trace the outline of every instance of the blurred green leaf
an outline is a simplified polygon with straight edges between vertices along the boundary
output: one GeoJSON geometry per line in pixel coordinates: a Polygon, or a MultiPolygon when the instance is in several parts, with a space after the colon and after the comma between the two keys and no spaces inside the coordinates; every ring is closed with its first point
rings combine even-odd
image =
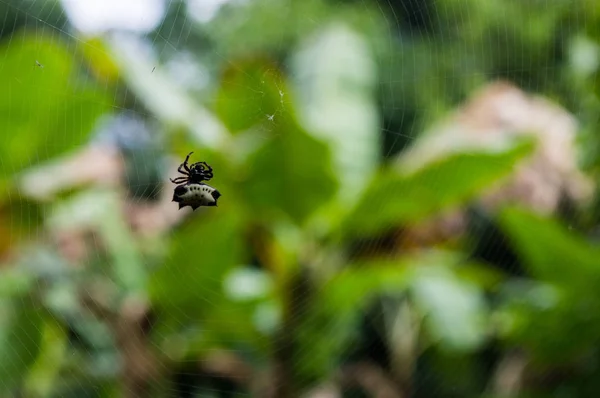
{"type": "Polygon", "coordinates": [[[275,0],[259,0],[247,3],[240,7],[226,7],[210,23],[206,33],[213,37],[217,47],[216,52],[221,57],[231,59],[238,55],[252,54],[281,51],[282,47],[289,45],[295,37],[301,37],[311,30],[313,23],[322,23],[323,18],[327,17],[326,1],[318,0],[308,0],[291,4],[275,0]],[[303,18],[283,18],[289,15],[303,15],[303,18]],[[311,20],[310,24],[305,20],[311,20]],[[245,40],[240,40],[241,36],[245,40]]]}
{"type": "Polygon", "coordinates": [[[429,268],[418,273],[410,286],[417,305],[425,316],[425,321],[428,325],[429,333],[441,342],[444,348],[452,350],[465,351],[476,349],[483,341],[486,333],[486,318],[487,310],[483,292],[475,285],[461,280],[446,270],[442,272],[433,272],[443,270],[429,268]]]}
{"type": "Polygon", "coordinates": [[[103,42],[101,38],[95,37],[87,38],[82,42],[81,49],[83,56],[87,58],[87,65],[98,79],[105,82],[113,82],[118,80],[120,71],[114,60],[111,57],[105,42],[103,42]]]}
{"type": "Polygon", "coordinates": [[[500,334],[510,344],[526,347],[536,362],[562,364],[582,356],[588,355],[597,345],[597,337],[600,332],[600,302],[597,295],[584,291],[567,289],[555,284],[542,283],[535,281],[519,281],[511,280],[505,286],[502,292],[501,306],[495,316],[500,334]]]}
{"type": "Polygon", "coordinates": [[[0,46],[1,70],[6,77],[4,94],[0,96],[0,130],[3,137],[3,144],[0,148],[0,156],[3,160],[0,166],[0,177],[13,173],[33,163],[47,159],[57,154],[76,147],[84,142],[97,118],[107,109],[110,101],[105,92],[93,83],[82,78],[78,74],[77,66],[72,50],[54,36],[22,33],[0,46]]]}
{"type": "Polygon", "coordinates": [[[396,293],[408,288],[410,281],[409,263],[405,261],[383,260],[371,260],[364,263],[356,263],[351,265],[331,279],[322,289],[322,305],[331,306],[332,312],[340,316],[344,314],[359,311],[363,306],[368,304],[368,300],[383,293],[396,293]]]}
{"type": "Polygon", "coordinates": [[[249,206],[259,214],[270,216],[282,212],[286,214],[295,222],[300,224],[309,216],[334,195],[337,189],[337,182],[331,173],[329,152],[324,144],[311,137],[295,125],[289,125],[287,129],[282,129],[282,134],[274,137],[254,154],[250,159],[246,192],[249,206]]]}
{"type": "Polygon", "coordinates": [[[246,163],[240,173],[243,179],[242,188],[247,198],[249,208],[261,216],[271,216],[280,212],[287,214],[295,223],[300,223],[333,196],[337,190],[337,184],[331,168],[331,160],[328,146],[323,142],[313,137],[300,127],[287,95],[288,91],[276,68],[264,59],[254,59],[239,63],[225,71],[222,80],[217,106],[217,112],[227,126],[234,131],[255,129],[261,131],[265,137],[260,147],[253,153],[249,155],[246,163]]]}
{"type": "Polygon", "coordinates": [[[42,328],[43,324],[42,311],[29,295],[25,295],[9,300],[5,300],[0,307],[0,391],[6,392],[19,384],[27,374],[29,367],[33,364],[39,353],[42,334],[42,328]]]}
{"type": "Polygon", "coordinates": [[[286,113],[290,111],[287,102],[283,102],[286,91],[282,80],[283,78],[274,63],[267,59],[257,58],[237,62],[223,71],[215,105],[215,111],[227,128],[234,133],[243,131],[253,127],[262,125],[266,128],[275,128],[279,122],[280,117],[287,117],[286,113]],[[274,115],[273,120],[269,120],[269,115],[274,115]],[[274,122],[269,124],[264,122],[274,122]]]}
{"type": "Polygon", "coordinates": [[[20,269],[15,266],[8,266],[2,265],[2,271],[0,271],[0,298],[4,299],[9,298],[15,295],[19,295],[27,292],[34,286],[35,278],[32,274],[20,269]]]}
{"type": "Polygon", "coordinates": [[[474,281],[463,277],[464,267],[462,256],[449,252],[428,252],[396,260],[389,259],[369,260],[353,264],[332,278],[322,289],[318,302],[320,307],[328,308],[332,316],[341,321],[346,318],[350,319],[358,314],[369,304],[371,299],[385,295],[395,296],[408,292],[413,296],[417,306],[424,317],[430,334],[442,343],[447,350],[472,350],[482,343],[487,331],[485,321],[487,309],[483,292],[474,281]]]}
{"type": "Polygon", "coordinates": [[[55,320],[44,323],[43,334],[40,344],[40,354],[36,362],[32,367],[27,382],[26,391],[33,396],[45,397],[50,395],[55,385],[60,372],[68,341],[68,335],[66,330],[55,320]]]}
{"type": "Polygon", "coordinates": [[[337,22],[329,26],[315,38],[309,38],[296,56],[293,73],[296,88],[299,94],[300,115],[309,132],[329,143],[332,151],[334,168],[340,181],[339,201],[334,201],[326,213],[331,217],[334,213],[346,211],[360,196],[378,166],[380,148],[379,117],[375,99],[376,67],[370,50],[364,38],[344,24],[337,22]]]}
{"type": "MultiPolygon", "coordinates": [[[[237,345],[249,345],[250,349],[260,351],[260,355],[267,355],[270,344],[261,328],[257,323],[257,316],[261,315],[257,312],[260,307],[259,303],[241,303],[228,300],[222,298],[219,302],[215,302],[214,305],[206,308],[207,312],[206,316],[202,320],[203,329],[202,338],[202,345],[194,348],[201,354],[205,353],[207,348],[211,348],[222,346],[233,348],[237,345]]],[[[277,322],[277,318],[273,321],[277,322]]]]}
{"type": "Polygon", "coordinates": [[[461,264],[455,271],[457,276],[464,280],[467,280],[479,286],[483,289],[493,291],[497,289],[498,287],[507,277],[502,271],[496,268],[492,267],[485,263],[480,263],[470,262],[465,264],[461,264]]]}
{"type": "Polygon", "coordinates": [[[389,260],[374,260],[353,264],[320,286],[308,300],[307,310],[302,312],[301,319],[292,321],[298,324],[295,333],[296,344],[301,348],[295,353],[294,360],[295,371],[304,383],[313,383],[325,377],[333,371],[343,353],[349,349],[349,345],[358,332],[360,316],[368,305],[376,298],[384,294],[401,294],[409,286],[411,271],[405,262],[389,260]]]}
{"type": "MultiPolygon", "coordinates": [[[[249,208],[258,215],[268,217],[284,213],[297,223],[301,223],[334,195],[337,189],[337,183],[332,173],[328,145],[311,136],[297,124],[292,108],[279,101],[279,90],[284,88],[271,79],[269,74],[262,77],[264,86],[262,89],[268,103],[283,107],[281,112],[274,121],[265,120],[261,126],[267,129],[266,133],[268,137],[256,151],[249,156],[245,170],[240,171],[244,177],[243,185],[249,208]]],[[[247,75],[242,69],[240,78],[247,77],[248,81],[243,87],[251,87],[254,79],[251,71],[247,75]]],[[[254,101],[249,104],[244,102],[247,97],[241,96],[237,105],[241,108],[245,106],[254,106],[254,101]]],[[[256,95],[252,89],[248,88],[249,92],[256,95]]],[[[248,126],[254,121],[248,120],[248,126]]]]}
{"type": "Polygon", "coordinates": [[[240,264],[243,247],[239,215],[232,212],[220,212],[216,211],[196,212],[192,215],[195,219],[173,234],[170,252],[166,257],[164,265],[151,275],[149,292],[155,305],[176,319],[182,316],[185,319],[209,313],[225,295],[223,287],[223,278],[232,268],[240,264]]]}
{"type": "Polygon", "coordinates": [[[529,347],[536,358],[551,362],[560,363],[587,352],[595,346],[600,328],[600,295],[597,290],[600,279],[600,250],[587,242],[575,232],[553,219],[539,215],[527,210],[512,208],[506,210],[501,214],[500,223],[525,266],[536,279],[541,279],[542,282],[534,281],[525,282],[509,281],[505,287],[503,305],[504,333],[511,341],[516,341],[529,347]]]}
{"type": "Polygon", "coordinates": [[[480,192],[511,172],[515,164],[531,152],[533,146],[528,140],[503,153],[490,153],[486,152],[454,154],[425,166],[411,174],[402,174],[394,170],[388,170],[376,177],[354,210],[345,221],[343,233],[356,236],[378,233],[396,224],[420,221],[442,211],[470,200],[480,192]]]}
{"type": "Polygon", "coordinates": [[[537,215],[529,211],[514,208],[505,210],[500,217],[501,224],[511,240],[512,244],[534,276],[545,281],[569,286],[575,288],[586,287],[596,290],[597,284],[600,280],[600,250],[588,243],[574,231],[570,231],[555,220],[537,215]]]}

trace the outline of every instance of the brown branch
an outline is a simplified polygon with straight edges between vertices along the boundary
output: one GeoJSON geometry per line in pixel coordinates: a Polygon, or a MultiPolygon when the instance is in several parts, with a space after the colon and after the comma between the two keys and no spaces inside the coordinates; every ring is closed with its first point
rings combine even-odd
{"type": "Polygon", "coordinates": [[[512,351],[507,353],[497,366],[495,373],[491,382],[491,390],[493,394],[499,397],[503,397],[516,396],[521,391],[524,381],[524,375],[527,363],[523,353],[512,351]]]}

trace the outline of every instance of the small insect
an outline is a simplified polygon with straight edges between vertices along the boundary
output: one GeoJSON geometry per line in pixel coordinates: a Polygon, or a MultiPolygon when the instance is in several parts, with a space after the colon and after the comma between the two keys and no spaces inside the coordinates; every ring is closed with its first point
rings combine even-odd
{"type": "Polygon", "coordinates": [[[172,201],[179,203],[179,209],[189,206],[195,211],[198,207],[205,206],[217,206],[217,200],[221,195],[219,191],[203,182],[209,180],[213,177],[212,168],[205,162],[197,162],[188,167],[188,162],[189,158],[193,152],[190,152],[183,163],[178,168],[178,172],[185,175],[169,180],[172,182],[179,185],[175,188],[172,201]]]}

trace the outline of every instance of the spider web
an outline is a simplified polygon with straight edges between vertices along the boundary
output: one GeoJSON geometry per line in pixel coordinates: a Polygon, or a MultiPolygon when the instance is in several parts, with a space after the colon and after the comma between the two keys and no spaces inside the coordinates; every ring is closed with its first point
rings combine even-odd
{"type": "MultiPolygon", "coordinates": [[[[414,282],[414,300],[432,311],[433,324],[421,335],[419,316],[393,270],[403,250],[453,248],[443,229],[455,219],[415,229],[392,226],[393,233],[347,242],[335,234],[323,238],[346,207],[352,209],[378,170],[411,154],[414,141],[432,130],[477,89],[502,78],[522,90],[554,97],[590,130],[597,122],[593,95],[585,91],[585,78],[597,71],[599,47],[585,35],[586,14],[567,10],[585,6],[572,0],[531,2],[455,0],[419,1],[140,0],[89,2],[78,0],[0,0],[0,66],[7,89],[0,95],[5,127],[0,161],[3,171],[2,256],[7,272],[1,290],[6,299],[0,342],[0,386],[8,396],[152,396],[177,397],[292,396],[292,385],[300,384],[306,397],[338,397],[343,384],[346,396],[430,396],[485,395],[465,357],[431,353],[435,338],[478,350],[481,332],[466,315],[462,327],[447,316],[482,312],[483,293],[442,273],[414,282]],[[191,162],[206,161],[215,169],[211,184],[223,193],[218,209],[181,210],[171,201],[177,167],[192,150],[191,162]],[[276,267],[295,261],[307,261],[319,277],[339,282],[310,291],[301,271],[296,280],[276,267]],[[334,185],[320,175],[335,176],[339,198],[305,223],[295,223],[334,185]],[[356,264],[381,259],[382,273],[351,279],[333,264],[356,264]],[[357,301],[372,289],[376,300],[357,301]],[[309,190],[305,205],[293,201],[309,190]],[[321,148],[333,148],[326,164],[321,148]],[[391,293],[375,281],[390,281],[391,293]],[[573,86],[563,78],[575,74],[573,86]]],[[[516,263],[501,236],[485,228],[481,234],[482,259],[513,272],[516,263]]],[[[451,135],[439,145],[477,154],[471,138],[451,135]]],[[[375,214],[397,197],[384,193],[368,201],[375,214]]],[[[433,192],[446,192],[443,169],[429,181],[433,192]]],[[[472,248],[465,244],[457,250],[468,255],[472,248]]]]}

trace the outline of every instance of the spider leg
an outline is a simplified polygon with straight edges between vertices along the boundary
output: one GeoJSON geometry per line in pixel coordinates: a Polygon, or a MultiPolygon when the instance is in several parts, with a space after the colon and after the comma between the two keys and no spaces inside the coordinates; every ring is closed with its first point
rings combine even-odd
{"type": "Polygon", "coordinates": [[[178,168],[177,171],[185,175],[189,175],[189,169],[186,170],[182,168],[186,167],[186,165],[182,163],[178,168]]]}
{"type": "Polygon", "coordinates": [[[176,184],[182,183],[187,181],[188,179],[185,177],[178,177],[174,179],[170,179],[170,181],[176,184]]]}
{"type": "Polygon", "coordinates": [[[183,164],[182,165],[186,171],[187,170],[189,173],[190,169],[188,165],[188,162],[189,158],[193,152],[190,152],[186,157],[186,158],[183,164]]]}

